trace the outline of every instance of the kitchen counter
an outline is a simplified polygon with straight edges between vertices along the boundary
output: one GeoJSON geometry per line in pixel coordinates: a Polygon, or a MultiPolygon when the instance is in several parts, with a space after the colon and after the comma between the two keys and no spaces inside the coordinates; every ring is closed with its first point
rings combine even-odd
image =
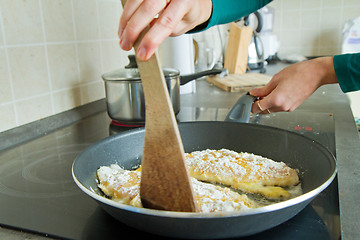
{"type": "MultiPolygon", "coordinates": [[[[358,218],[360,215],[360,210],[357,206],[358,199],[360,199],[360,192],[356,191],[360,188],[360,140],[352,113],[350,107],[348,98],[341,91],[338,85],[323,86],[319,89],[294,112],[301,111],[321,113],[332,113],[334,117],[336,142],[336,149],[338,168],[338,177],[342,239],[360,239],[360,222],[358,218]]],[[[178,117],[180,118],[189,113],[185,112],[191,107],[208,108],[229,109],[243,93],[228,93],[210,84],[206,80],[202,79],[197,81],[197,89],[195,94],[187,94],[181,96],[181,110],[178,117]]],[[[44,237],[23,232],[4,228],[0,228],[0,239],[44,239],[44,237]]],[[[267,66],[267,74],[271,76],[287,65],[280,63],[279,64],[267,66]]],[[[91,104],[82,108],[83,116],[95,114],[91,104]]],[[[59,114],[55,117],[60,123],[63,116],[69,119],[69,114],[79,114],[76,109],[63,114],[59,114]]],[[[12,132],[17,139],[19,132],[23,132],[20,126],[17,130],[6,132],[6,138],[11,140],[12,132]]],[[[30,129],[35,126],[42,126],[42,123],[48,124],[46,119],[37,122],[26,126],[26,128],[30,129]]],[[[95,103],[99,112],[107,111],[103,101],[95,103]]],[[[57,129],[52,129],[53,125],[46,125],[42,135],[57,129]]],[[[0,139],[4,139],[4,133],[0,133],[0,139]]],[[[227,112],[219,114],[222,116],[227,112]]]]}

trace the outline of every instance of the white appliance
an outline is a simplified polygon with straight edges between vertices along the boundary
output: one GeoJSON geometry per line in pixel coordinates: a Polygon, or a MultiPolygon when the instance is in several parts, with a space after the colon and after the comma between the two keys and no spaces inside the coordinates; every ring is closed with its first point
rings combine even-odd
{"type": "MultiPolygon", "coordinates": [[[[267,6],[266,6],[257,11],[261,14],[262,20],[262,28],[258,35],[261,39],[263,44],[264,52],[264,59],[267,60],[275,58],[280,46],[280,43],[277,37],[273,32],[273,31],[275,12],[274,8],[267,6]]],[[[251,18],[255,18],[254,17],[252,13],[249,17],[250,17],[250,27],[252,22],[251,18]]]]}
{"type": "MultiPolygon", "coordinates": [[[[184,34],[177,37],[170,37],[165,40],[161,46],[161,58],[162,66],[165,67],[175,68],[175,69],[179,70],[181,75],[189,74],[194,73],[194,52],[193,39],[190,34],[184,34]]],[[[192,81],[180,87],[180,94],[192,93],[196,91],[195,81],[192,81]]]]}

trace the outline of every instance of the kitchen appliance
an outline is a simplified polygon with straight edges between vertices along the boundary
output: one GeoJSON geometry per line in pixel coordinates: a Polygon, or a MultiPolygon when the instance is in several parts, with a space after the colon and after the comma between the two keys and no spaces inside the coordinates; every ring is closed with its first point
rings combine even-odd
{"type": "MultiPolygon", "coordinates": [[[[263,25],[263,21],[262,17],[258,11],[253,12],[251,15],[255,16],[256,20],[256,24],[250,24],[252,25],[253,33],[251,41],[248,50],[248,67],[252,70],[260,70],[261,74],[265,72],[264,65],[264,48],[263,43],[261,39],[258,34],[259,34],[262,29],[263,25]]],[[[244,17],[244,22],[245,26],[249,26],[250,25],[249,16],[244,17]]]]}
{"type": "MultiPolygon", "coordinates": [[[[119,125],[133,126],[144,125],[145,121],[145,102],[143,89],[141,80],[134,55],[129,55],[128,57],[130,62],[124,69],[120,69],[103,74],[102,76],[105,85],[107,109],[110,117],[119,125]]],[[[169,95],[176,115],[180,110],[180,91],[179,87],[195,79],[205,76],[218,74],[224,71],[221,69],[215,69],[184,75],[180,75],[180,73],[177,69],[167,68],[163,68],[165,78],[169,92],[169,95]]]]}
{"type": "MultiPolygon", "coordinates": [[[[195,72],[194,64],[195,54],[192,34],[184,34],[176,37],[170,37],[165,40],[161,45],[160,50],[160,57],[163,67],[169,68],[173,68],[179,70],[183,74],[191,74],[195,72]]],[[[193,82],[188,82],[190,83],[180,86],[180,94],[184,94],[193,93],[196,91],[196,84],[193,82]]]]}
{"type": "Polygon", "coordinates": [[[250,109],[255,97],[248,94],[240,98],[229,113],[224,122],[196,122],[179,124],[179,128],[186,152],[208,149],[218,149],[225,148],[240,152],[249,152],[284,162],[293,168],[299,170],[303,192],[301,196],[279,203],[274,204],[245,213],[231,212],[212,214],[169,212],[143,208],[139,208],[117,203],[108,199],[97,188],[97,182],[93,175],[100,166],[108,166],[113,163],[117,163],[126,169],[132,169],[140,164],[143,146],[145,128],[138,129],[107,138],[91,146],[78,156],[73,165],[73,176],[76,183],[84,192],[94,199],[110,214],[123,223],[137,229],[169,237],[194,238],[223,238],[249,236],[271,228],[280,224],[293,217],[330,184],[335,177],[336,171],[336,163],[334,157],[326,148],[310,139],[291,132],[275,128],[271,128],[259,125],[242,124],[238,122],[248,122],[250,115],[250,109]],[[122,150],[118,151],[119,146],[122,146],[122,150]],[[226,231],[218,230],[226,228],[226,231]]]}
{"type": "Polygon", "coordinates": [[[214,48],[210,47],[207,46],[207,42],[205,41],[199,41],[194,40],[195,56],[195,71],[198,72],[213,69],[217,61],[214,48]]]}
{"type": "Polygon", "coordinates": [[[262,40],[264,49],[264,59],[269,63],[277,59],[277,55],[280,45],[280,43],[276,35],[273,31],[275,15],[275,9],[269,6],[266,6],[262,8],[258,10],[258,11],[262,17],[263,21],[263,24],[262,29],[259,34],[259,36],[262,40]]]}
{"type": "Polygon", "coordinates": [[[276,35],[273,31],[275,15],[275,9],[269,6],[265,6],[257,11],[256,13],[249,15],[247,19],[249,26],[254,28],[258,38],[261,39],[262,46],[263,50],[263,59],[269,63],[277,59],[277,54],[279,49],[280,43],[276,35]],[[261,28],[258,27],[261,26],[261,28]]]}
{"type": "MultiPolygon", "coordinates": [[[[71,175],[71,166],[76,156],[92,143],[100,140],[109,135],[109,131],[113,134],[129,130],[126,128],[112,125],[105,110],[66,127],[0,153],[0,226],[6,227],[50,237],[65,239],[112,239],[126,236],[148,238],[155,236],[127,226],[116,220],[108,214],[94,201],[81,191],[74,182],[71,175]]],[[[297,215],[288,221],[276,227],[262,233],[252,236],[246,239],[340,239],[339,209],[337,177],[334,182],[297,215]]],[[[288,113],[281,113],[266,115],[253,115],[250,119],[251,123],[278,127],[303,134],[320,142],[335,154],[335,141],[334,118],[328,113],[319,113],[299,111],[288,113]]],[[[197,107],[183,107],[178,116],[179,121],[222,121],[229,112],[229,108],[209,107],[197,107]]],[[[169,239],[157,236],[156,239],[169,239]]]]}

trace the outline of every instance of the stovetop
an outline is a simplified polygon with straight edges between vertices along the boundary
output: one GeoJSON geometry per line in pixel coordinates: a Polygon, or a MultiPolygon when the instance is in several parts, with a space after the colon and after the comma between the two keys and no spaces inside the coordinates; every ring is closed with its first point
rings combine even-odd
{"type": "MultiPolygon", "coordinates": [[[[128,128],[112,126],[106,112],[103,112],[29,142],[0,153],[0,225],[56,238],[71,239],[111,239],[125,236],[138,237],[151,237],[152,235],[131,228],[115,220],[98,206],[96,202],[81,191],[74,183],[71,174],[71,166],[76,156],[89,145],[112,134],[128,130],[128,128]]],[[[340,239],[340,225],[337,178],[333,183],[295,217],[279,226],[245,239],[340,239]]],[[[334,123],[332,114],[295,111],[291,114],[283,113],[264,115],[253,115],[249,122],[283,128],[303,134],[316,140],[326,146],[336,155],[335,147],[334,123]]],[[[183,108],[178,116],[179,121],[223,120],[229,109],[204,108],[183,108]]],[[[163,239],[157,235],[156,239],[163,239]]]]}

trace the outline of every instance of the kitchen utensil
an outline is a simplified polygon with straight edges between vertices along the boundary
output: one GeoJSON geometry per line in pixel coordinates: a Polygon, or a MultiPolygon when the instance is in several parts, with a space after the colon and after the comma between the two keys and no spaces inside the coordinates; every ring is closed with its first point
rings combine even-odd
{"type": "MultiPolygon", "coordinates": [[[[115,202],[105,197],[97,187],[96,172],[99,167],[116,163],[126,169],[133,169],[140,164],[144,139],[144,128],[135,129],[112,136],[95,143],[80,154],[74,162],[72,170],[73,178],[81,190],[94,199],[110,214],[123,223],[143,231],[165,236],[181,238],[210,238],[214,239],[247,236],[264,231],[280,224],[293,217],[330,184],[336,175],[336,162],[334,156],[323,146],[312,139],[303,136],[289,131],[261,125],[233,122],[189,122],[178,124],[186,153],[206,149],[218,149],[225,148],[240,152],[244,151],[264,156],[285,163],[293,168],[298,169],[303,191],[303,195],[289,200],[253,210],[248,212],[198,213],[187,213],[163,211],[137,208],[115,202]]],[[[236,121],[236,115],[243,120],[250,114],[249,107],[246,111],[238,105],[250,105],[254,100],[253,96],[245,96],[247,103],[239,100],[233,108],[245,114],[240,114],[235,111],[228,115],[231,121],[236,121]]]]}
{"type": "Polygon", "coordinates": [[[140,189],[141,199],[143,206],[156,209],[191,212],[196,210],[192,189],[187,170],[184,161],[185,159],[183,147],[175,118],[162,73],[157,57],[157,52],[150,59],[145,62],[138,61],[138,65],[143,85],[146,102],[146,130],[142,161],[142,169],[140,189]]]}
{"type": "Polygon", "coordinates": [[[247,69],[248,59],[248,50],[252,35],[253,31],[251,27],[245,26],[241,27],[235,23],[230,23],[230,29],[228,43],[226,50],[224,65],[224,69],[225,68],[229,69],[229,73],[235,73],[240,74],[245,73],[247,69]]]}
{"type": "Polygon", "coordinates": [[[144,146],[142,160],[142,169],[140,189],[140,195],[143,206],[156,209],[189,212],[196,211],[192,188],[184,161],[185,159],[183,147],[177,125],[175,117],[162,73],[157,57],[157,52],[150,59],[144,62],[138,60],[138,65],[143,84],[144,91],[146,102],[146,129],[144,146]]]}
{"type": "MultiPolygon", "coordinates": [[[[185,155],[177,124],[164,77],[158,58],[158,54],[156,51],[148,60],[144,61],[137,59],[137,62],[143,86],[146,103],[146,117],[145,134],[142,159],[142,167],[140,187],[140,196],[143,207],[163,210],[189,212],[196,212],[197,208],[194,198],[193,191],[188,172],[185,165],[185,155]]],[[[144,30],[140,35],[134,45],[134,50],[136,54],[140,43],[147,30],[144,30]]],[[[127,1],[122,0],[123,7],[127,1]]]]}
{"type": "Polygon", "coordinates": [[[250,90],[254,88],[263,86],[268,83],[271,79],[271,76],[266,75],[258,73],[246,73],[244,74],[228,74],[230,75],[224,77],[214,76],[209,76],[207,77],[207,81],[226,91],[231,92],[245,92],[250,90]]]}
{"type": "MultiPolygon", "coordinates": [[[[248,67],[252,70],[260,70],[261,74],[265,72],[264,65],[264,50],[263,43],[261,39],[258,34],[262,29],[263,24],[263,20],[261,14],[257,11],[256,11],[250,15],[255,16],[257,21],[257,25],[253,27],[254,29],[251,40],[249,46],[248,52],[249,56],[248,57],[248,67]]],[[[247,26],[250,24],[249,21],[249,16],[244,17],[245,26],[247,26]]]]}
{"type": "MultiPolygon", "coordinates": [[[[102,75],[104,82],[106,94],[106,100],[108,115],[115,121],[124,125],[144,125],[145,121],[145,102],[143,88],[135,57],[134,55],[129,55],[129,64],[124,68],[109,72],[102,75]]],[[[209,75],[215,75],[223,72],[225,69],[214,69],[186,75],[180,75],[180,73],[177,69],[167,68],[163,68],[163,72],[165,76],[167,87],[175,114],[177,114],[180,110],[180,85],[183,85],[195,79],[209,75]]]]}

